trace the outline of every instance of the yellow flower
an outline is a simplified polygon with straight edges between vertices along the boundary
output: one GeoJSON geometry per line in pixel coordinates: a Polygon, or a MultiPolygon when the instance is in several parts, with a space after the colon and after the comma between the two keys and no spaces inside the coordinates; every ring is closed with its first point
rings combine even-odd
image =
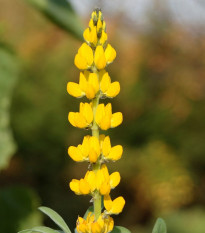
{"type": "Polygon", "coordinates": [[[103,24],[101,19],[99,18],[98,17],[97,26],[97,32],[99,33],[102,29],[103,24]]]}
{"type": "Polygon", "coordinates": [[[85,41],[92,46],[100,45],[104,45],[107,40],[107,33],[105,31],[106,26],[104,21],[102,21],[99,17],[96,23],[95,24],[92,18],[89,23],[89,27],[86,29],[85,30],[83,34],[85,41]]]}
{"type": "Polygon", "coordinates": [[[96,22],[97,22],[98,16],[97,15],[97,11],[93,11],[91,15],[92,20],[96,22]]]}
{"type": "Polygon", "coordinates": [[[70,189],[78,195],[86,195],[90,193],[90,189],[88,183],[87,184],[86,180],[82,179],[78,180],[77,179],[73,179],[70,183],[70,189]]]}
{"type": "Polygon", "coordinates": [[[120,159],[122,155],[123,151],[123,149],[121,145],[119,145],[112,147],[111,146],[110,140],[109,136],[106,136],[102,143],[102,153],[104,157],[104,159],[109,160],[115,161],[120,159]]]}
{"type": "Polygon", "coordinates": [[[89,27],[92,31],[93,27],[95,27],[94,20],[91,18],[89,22],[89,27]]]}
{"type": "Polygon", "coordinates": [[[97,107],[96,113],[95,116],[95,120],[99,127],[103,130],[107,130],[107,129],[116,127],[121,124],[123,119],[122,114],[123,113],[119,112],[112,114],[112,107],[110,103],[109,102],[106,106],[103,104],[99,104],[97,107]]]}
{"type": "Polygon", "coordinates": [[[88,233],[87,228],[86,220],[81,217],[78,217],[76,225],[77,231],[77,232],[82,233],[86,233],[87,231],[88,233]]]}
{"type": "Polygon", "coordinates": [[[100,84],[100,89],[103,95],[108,97],[111,98],[112,98],[118,95],[120,91],[120,86],[119,82],[115,82],[111,83],[111,80],[109,75],[106,71],[102,76],[102,78],[100,84]]]}
{"type": "Polygon", "coordinates": [[[100,167],[102,168],[95,172],[93,171],[87,171],[84,178],[79,180],[73,179],[70,183],[70,189],[78,195],[82,195],[91,194],[95,191],[97,191],[102,195],[107,195],[111,192],[109,191],[114,188],[119,184],[120,180],[120,176],[119,172],[114,172],[110,175],[109,176],[108,170],[105,164],[100,167]]]}
{"type": "Polygon", "coordinates": [[[80,144],[76,147],[71,145],[68,149],[68,153],[69,155],[74,161],[79,162],[88,161],[91,163],[96,163],[102,153],[103,156],[102,161],[105,160],[110,160],[115,161],[120,159],[122,155],[123,151],[123,149],[121,145],[116,145],[118,146],[111,147],[110,139],[109,136],[101,135],[100,134],[100,139],[99,139],[94,136],[90,136],[88,135],[84,137],[82,144],[80,144]]]}
{"type": "Polygon", "coordinates": [[[99,43],[102,45],[104,45],[107,40],[108,36],[107,38],[107,33],[103,30],[102,29],[100,40],[99,38],[99,43]]]}
{"type": "Polygon", "coordinates": [[[105,55],[107,64],[109,64],[113,62],[116,57],[116,52],[114,48],[109,44],[108,44],[106,49],[105,50],[105,55]]]}
{"type": "Polygon", "coordinates": [[[82,233],[108,233],[112,231],[114,226],[114,223],[113,219],[109,216],[108,215],[105,219],[104,216],[102,214],[99,216],[97,220],[95,220],[95,215],[91,212],[89,212],[86,219],[81,218],[83,217],[78,217],[76,225],[77,232],[82,233]]]}
{"type": "Polygon", "coordinates": [[[79,112],[69,112],[68,119],[72,126],[80,128],[85,128],[90,126],[93,120],[93,114],[91,106],[89,103],[80,103],[80,107],[79,112]]]}
{"type": "Polygon", "coordinates": [[[79,49],[77,55],[76,54],[74,62],[76,66],[76,67],[82,70],[83,70],[87,69],[91,67],[93,63],[93,52],[90,46],[89,46],[85,43],[83,43],[79,49]]]}
{"type": "Polygon", "coordinates": [[[87,136],[84,137],[82,145],[80,143],[77,147],[71,146],[68,149],[68,153],[73,160],[77,162],[88,161],[92,162],[90,163],[95,163],[101,154],[100,143],[97,137],[87,135],[87,136]]]}
{"type": "Polygon", "coordinates": [[[105,52],[103,46],[99,45],[96,48],[94,56],[94,61],[95,65],[98,70],[101,70],[105,68],[106,64],[109,64],[113,62],[116,56],[116,52],[114,48],[109,44],[108,43],[106,50],[105,48],[105,52]]]}
{"type": "Polygon", "coordinates": [[[97,46],[98,45],[104,45],[107,40],[107,35],[105,31],[106,29],[106,25],[104,20],[103,19],[101,11],[96,11],[91,14],[91,19],[89,22],[89,27],[86,29],[85,30],[83,34],[85,40],[88,44],[92,46],[92,48],[97,46]]]}
{"type": "Polygon", "coordinates": [[[83,77],[83,74],[81,74],[80,81],[81,88],[85,90],[86,97],[89,99],[93,99],[95,97],[99,90],[99,84],[98,75],[95,73],[85,72],[83,77]],[[86,82],[87,80],[87,84],[86,86],[86,82]]]}
{"type": "Polygon", "coordinates": [[[99,69],[104,69],[106,65],[106,60],[105,53],[103,48],[104,47],[100,45],[96,47],[94,58],[94,62],[97,68],[97,69],[101,70],[99,69]]]}
{"type": "Polygon", "coordinates": [[[104,197],[104,206],[106,210],[105,213],[108,214],[117,214],[121,213],[124,207],[125,203],[125,201],[123,197],[121,196],[117,198],[112,201],[109,195],[105,196],[104,197]]]}
{"type": "Polygon", "coordinates": [[[99,82],[98,77],[96,73],[93,73],[86,71],[84,73],[80,72],[79,84],[72,82],[68,82],[67,87],[67,91],[70,95],[75,97],[80,98],[86,95],[86,97],[89,99],[94,99],[99,90],[99,82]]]}
{"type": "Polygon", "coordinates": [[[97,27],[95,26],[93,26],[90,28],[85,29],[85,30],[83,34],[85,41],[94,45],[96,45],[98,40],[97,35],[97,27]]]}

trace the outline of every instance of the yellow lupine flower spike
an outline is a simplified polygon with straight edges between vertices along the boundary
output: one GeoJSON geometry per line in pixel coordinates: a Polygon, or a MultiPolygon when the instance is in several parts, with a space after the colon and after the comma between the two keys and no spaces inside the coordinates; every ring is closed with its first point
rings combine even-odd
{"type": "Polygon", "coordinates": [[[70,184],[70,188],[76,195],[91,195],[94,207],[94,213],[90,212],[85,219],[78,217],[76,225],[76,229],[78,233],[108,233],[112,231],[114,226],[114,222],[110,215],[120,213],[125,205],[125,201],[123,197],[118,197],[112,201],[110,197],[110,193],[119,183],[121,178],[119,172],[115,172],[109,174],[108,169],[104,162],[111,161],[116,161],[120,159],[124,150],[120,144],[112,147],[109,136],[99,135],[99,129],[106,130],[119,126],[123,122],[123,117],[121,112],[112,113],[112,107],[111,103],[106,104],[99,103],[101,99],[108,98],[112,98],[118,95],[120,91],[120,85],[118,81],[112,82],[108,72],[104,69],[116,59],[116,51],[107,41],[108,37],[106,31],[106,24],[100,9],[97,9],[92,12],[88,27],[84,31],[83,36],[85,41],[78,50],[74,60],[75,65],[80,71],[79,83],[68,82],[67,87],[67,92],[72,96],[78,98],[85,97],[90,100],[90,103],[80,103],[79,112],[70,112],[68,115],[68,120],[74,127],[91,129],[92,135],[85,136],[82,143],[77,146],[69,146],[68,151],[69,156],[76,162],[81,162],[85,161],[89,163],[89,168],[84,177],[78,180],[73,178],[70,184]],[[102,213],[101,201],[104,196],[104,203],[105,211],[102,213]]]}

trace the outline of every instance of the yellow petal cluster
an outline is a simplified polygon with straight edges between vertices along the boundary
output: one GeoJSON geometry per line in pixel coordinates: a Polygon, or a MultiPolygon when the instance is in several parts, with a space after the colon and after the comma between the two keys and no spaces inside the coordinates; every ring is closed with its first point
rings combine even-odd
{"type": "Polygon", "coordinates": [[[112,98],[118,95],[120,91],[120,85],[118,81],[112,82],[108,73],[105,68],[116,59],[116,50],[107,42],[108,38],[106,31],[106,25],[101,10],[97,9],[92,12],[88,28],[86,28],[83,34],[85,41],[79,48],[74,60],[74,63],[80,71],[79,83],[72,82],[68,82],[67,87],[67,92],[72,96],[78,98],[86,97],[90,103],[80,103],[79,112],[69,112],[68,117],[70,124],[77,128],[88,129],[92,130],[92,135],[84,136],[83,142],[77,146],[68,146],[68,154],[74,161],[79,162],[87,161],[89,164],[89,169],[83,178],[79,179],[73,179],[69,184],[72,191],[78,195],[91,195],[94,207],[94,213],[90,212],[85,218],[78,217],[76,227],[77,233],[108,233],[113,230],[114,222],[110,215],[113,214],[119,214],[122,210],[125,204],[125,200],[121,196],[111,201],[110,194],[111,190],[115,188],[119,183],[121,178],[119,172],[115,172],[109,174],[107,166],[104,164],[108,161],[116,161],[120,159],[124,150],[121,145],[111,146],[110,136],[100,135],[100,130],[107,130],[118,126],[123,122],[123,117],[121,112],[112,113],[112,107],[111,103],[106,104],[99,103],[101,99],[112,98]],[[102,214],[102,198],[104,198],[104,211],[102,214]]]}
{"type": "Polygon", "coordinates": [[[99,93],[102,98],[109,97],[107,98],[112,98],[118,95],[120,91],[120,86],[119,82],[111,82],[111,79],[108,73],[103,70],[100,75],[101,80],[99,84],[99,79],[97,74],[96,73],[92,73],[88,71],[80,72],[79,83],[69,82],[68,81],[67,87],[67,91],[70,95],[74,97],[79,98],[86,96],[88,99],[92,99],[96,97],[96,93],[97,95],[100,90],[100,93],[99,93]]]}
{"type": "Polygon", "coordinates": [[[68,82],[67,86],[67,90],[69,94],[77,98],[81,98],[81,97],[85,96],[89,99],[94,99],[99,90],[99,82],[98,77],[96,73],[92,73],[87,71],[84,72],[80,72],[79,84],[72,82],[68,82]]]}
{"type": "Polygon", "coordinates": [[[109,195],[110,191],[116,187],[119,184],[120,180],[120,176],[119,172],[114,172],[110,175],[109,176],[108,170],[105,164],[103,164],[101,168],[102,169],[97,170],[97,172],[91,171],[87,171],[87,172],[84,178],[80,179],[81,180],[73,179],[70,183],[70,187],[73,192],[75,192],[75,194],[80,195],[95,194],[93,193],[97,191],[102,195],[109,195]]]}
{"type": "Polygon", "coordinates": [[[80,144],[76,147],[71,145],[68,149],[68,153],[69,155],[74,161],[79,162],[87,161],[91,163],[96,163],[99,158],[102,162],[103,162],[107,160],[117,161],[121,158],[123,151],[123,149],[121,145],[116,145],[118,146],[111,147],[110,137],[108,136],[105,137],[105,135],[100,135],[99,140],[97,137],[88,135],[84,137],[82,144],[80,144]]]}
{"type": "Polygon", "coordinates": [[[106,66],[107,65],[113,62],[116,57],[116,52],[114,48],[109,44],[107,46],[105,50],[102,45],[98,45],[95,50],[94,53],[91,47],[85,43],[83,43],[79,49],[77,54],[75,57],[74,64],[75,62],[76,67],[80,69],[81,70],[92,69],[93,65],[94,66],[99,70],[101,70],[105,68],[106,66]],[[93,63],[94,61],[94,65],[93,63]]]}
{"type": "Polygon", "coordinates": [[[102,13],[100,16],[100,12],[97,16],[97,13],[92,16],[91,15],[91,19],[89,23],[89,27],[85,29],[84,33],[83,34],[85,40],[90,46],[95,47],[98,45],[102,45],[102,46],[106,43],[107,39],[107,33],[105,32],[106,28],[105,21],[103,20],[102,13]]]}
{"type": "Polygon", "coordinates": [[[108,73],[103,71],[101,75],[99,76],[103,76],[101,78],[100,84],[100,88],[102,96],[109,97],[107,98],[112,98],[118,95],[120,91],[120,86],[119,82],[115,82],[111,83],[111,79],[108,73]]]}
{"type": "Polygon", "coordinates": [[[110,128],[113,128],[118,126],[122,123],[123,117],[121,112],[119,112],[112,114],[112,106],[109,102],[106,106],[103,104],[99,104],[97,107],[95,118],[95,120],[98,125],[102,130],[106,130],[110,128]]]}
{"type": "Polygon", "coordinates": [[[110,195],[108,195],[104,197],[104,205],[106,210],[106,214],[120,214],[118,213],[122,212],[123,208],[124,208],[125,202],[124,198],[121,196],[117,198],[112,201],[110,197],[110,195]]]}
{"type": "Polygon", "coordinates": [[[85,43],[83,43],[79,49],[77,55],[76,54],[74,62],[76,66],[76,67],[80,69],[80,70],[84,70],[90,68],[92,66],[93,62],[93,52],[92,48],[85,43]]]}
{"type": "Polygon", "coordinates": [[[82,233],[108,233],[112,231],[114,226],[114,222],[112,218],[113,217],[108,216],[105,218],[102,213],[96,220],[95,215],[91,212],[89,212],[86,219],[82,218],[83,217],[78,217],[76,226],[77,232],[82,233]]]}
{"type": "Polygon", "coordinates": [[[75,127],[82,128],[86,128],[90,126],[93,120],[93,112],[90,104],[88,103],[82,103],[81,101],[80,105],[79,112],[69,112],[68,117],[69,122],[75,127]]]}
{"type": "Polygon", "coordinates": [[[107,64],[109,64],[113,62],[116,56],[116,52],[114,48],[113,48],[109,43],[104,51],[104,49],[102,45],[98,45],[96,48],[94,56],[94,61],[95,65],[98,70],[101,70],[105,68],[107,64]]]}

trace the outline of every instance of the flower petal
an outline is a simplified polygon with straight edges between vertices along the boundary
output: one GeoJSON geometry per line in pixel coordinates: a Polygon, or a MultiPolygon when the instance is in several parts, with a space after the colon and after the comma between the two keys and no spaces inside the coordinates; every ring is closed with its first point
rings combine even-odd
{"type": "Polygon", "coordinates": [[[105,157],[107,157],[110,152],[111,148],[111,145],[109,136],[106,136],[103,142],[102,147],[102,152],[105,157]]]}
{"type": "Polygon", "coordinates": [[[117,112],[117,113],[112,114],[111,123],[111,127],[113,128],[118,126],[122,123],[123,119],[122,113],[121,112],[117,112]]]}
{"type": "Polygon", "coordinates": [[[118,95],[120,91],[120,86],[119,82],[113,82],[109,87],[105,94],[107,94],[105,95],[109,97],[112,98],[118,95]]]}
{"type": "Polygon", "coordinates": [[[121,158],[123,151],[123,149],[121,145],[117,145],[117,146],[112,147],[109,154],[106,156],[106,158],[114,161],[119,160],[121,158]]]}
{"type": "Polygon", "coordinates": [[[112,189],[116,187],[119,183],[121,178],[119,172],[115,172],[111,174],[110,177],[110,185],[112,189]]]}
{"type": "Polygon", "coordinates": [[[79,180],[73,179],[72,180],[69,184],[70,188],[74,193],[75,191],[75,194],[80,195],[79,184],[79,180]]]}
{"type": "Polygon", "coordinates": [[[109,74],[106,72],[102,77],[102,79],[100,83],[100,88],[103,93],[105,93],[108,89],[111,83],[111,80],[109,74]]]}
{"type": "Polygon", "coordinates": [[[84,161],[85,160],[80,150],[77,148],[73,146],[70,146],[68,149],[68,153],[69,155],[74,161],[79,162],[84,161]]]}
{"type": "Polygon", "coordinates": [[[106,59],[103,47],[100,45],[98,45],[95,51],[94,62],[97,68],[97,69],[101,70],[99,69],[104,69],[106,65],[106,59]]]}
{"type": "Polygon", "coordinates": [[[72,82],[68,82],[67,87],[67,91],[70,95],[75,97],[78,98],[82,97],[85,93],[82,91],[79,85],[79,84],[72,82]]]}
{"type": "Polygon", "coordinates": [[[106,49],[105,52],[106,61],[108,64],[113,62],[116,57],[116,52],[114,48],[109,44],[108,44],[106,49]]]}

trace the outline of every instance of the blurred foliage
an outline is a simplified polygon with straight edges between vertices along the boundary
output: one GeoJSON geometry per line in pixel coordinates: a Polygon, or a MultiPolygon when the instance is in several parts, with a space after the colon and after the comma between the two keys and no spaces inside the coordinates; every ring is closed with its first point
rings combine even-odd
{"type": "MultiPolygon", "coordinates": [[[[204,228],[205,192],[205,142],[205,81],[204,77],[205,69],[205,49],[204,36],[185,31],[180,27],[172,24],[170,19],[153,20],[148,31],[139,34],[130,26],[123,27],[119,22],[120,14],[118,18],[110,18],[108,26],[109,39],[117,50],[117,59],[108,70],[113,80],[119,80],[121,84],[121,93],[113,102],[113,111],[123,111],[124,121],[123,125],[110,131],[113,146],[117,144],[123,144],[124,152],[122,160],[113,164],[109,163],[109,168],[114,171],[119,168],[122,178],[119,188],[114,191],[113,196],[122,195],[126,198],[125,214],[115,217],[116,225],[123,225],[133,232],[150,233],[155,219],[159,216],[165,217],[170,233],[189,232],[202,233],[204,228]]],[[[0,8],[0,19],[4,28],[4,35],[9,43],[14,44],[21,61],[21,73],[12,95],[11,116],[11,124],[18,150],[12,159],[9,167],[0,175],[0,187],[10,184],[20,184],[33,187],[41,198],[43,204],[52,208],[59,212],[73,230],[78,215],[83,216],[89,201],[88,197],[76,197],[69,189],[68,183],[73,178],[79,178],[83,176],[87,168],[87,164],[77,165],[67,157],[67,146],[80,144],[83,136],[90,132],[75,129],[68,124],[67,119],[68,112],[77,110],[79,102],[74,99],[66,93],[66,85],[68,81],[78,81],[79,73],[72,63],[78,47],[78,42],[37,14],[35,10],[23,4],[17,4],[17,0],[6,1],[2,0],[5,11],[0,8]]],[[[52,222],[46,219],[45,223],[51,227],[55,227],[52,222]]],[[[14,62],[9,67],[8,73],[13,66],[17,66],[18,62],[14,62]]],[[[0,225],[5,221],[3,216],[0,220],[0,225]]],[[[14,57],[9,51],[9,57],[14,57]]],[[[0,77],[0,82],[6,81],[0,77]]],[[[4,57],[0,63],[4,64],[4,57]]],[[[56,4],[57,0],[51,3],[56,4]]],[[[167,17],[168,13],[162,16],[167,17]]]]}
{"type": "Polygon", "coordinates": [[[37,196],[32,190],[22,187],[16,187],[12,186],[14,187],[1,188],[0,193],[0,207],[1,205],[0,212],[1,225],[0,228],[1,232],[9,233],[13,233],[18,231],[19,230],[34,226],[42,223],[42,219],[41,214],[37,211],[38,205],[39,207],[40,203],[37,196]]]}
{"type": "Polygon", "coordinates": [[[0,169],[5,168],[8,166],[9,161],[10,157],[15,153],[16,147],[12,134],[10,127],[10,118],[9,114],[13,89],[15,84],[16,83],[19,71],[18,61],[15,54],[8,48],[5,43],[0,42],[0,98],[0,169]]]}
{"type": "Polygon", "coordinates": [[[169,231],[169,233],[200,233],[204,232],[205,226],[205,220],[204,222],[205,217],[205,213],[204,209],[203,209],[197,207],[178,211],[166,217],[166,221],[169,231]]]}
{"type": "MultiPolygon", "coordinates": [[[[142,208],[142,212],[147,211],[147,209],[152,209],[156,216],[160,215],[161,213],[170,212],[177,208],[178,208],[191,202],[193,197],[193,190],[194,186],[193,181],[190,174],[181,162],[173,152],[163,143],[159,141],[155,141],[148,144],[139,151],[134,153],[138,154],[136,157],[132,156],[132,157],[127,159],[127,164],[129,168],[129,172],[124,170],[123,175],[127,176],[130,172],[129,178],[130,182],[129,183],[130,187],[133,192],[133,197],[138,204],[138,208],[142,208]],[[133,176],[135,170],[137,173],[133,176]]],[[[122,168],[123,170],[123,163],[122,168]]]]}
{"type": "Polygon", "coordinates": [[[82,35],[83,31],[78,18],[73,10],[71,5],[69,1],[67,0],[27,0],[25,1],[31,4],[40,11],[48,17],[48,18],[59,26],[78,38],[82,40],[82,35]]]}

